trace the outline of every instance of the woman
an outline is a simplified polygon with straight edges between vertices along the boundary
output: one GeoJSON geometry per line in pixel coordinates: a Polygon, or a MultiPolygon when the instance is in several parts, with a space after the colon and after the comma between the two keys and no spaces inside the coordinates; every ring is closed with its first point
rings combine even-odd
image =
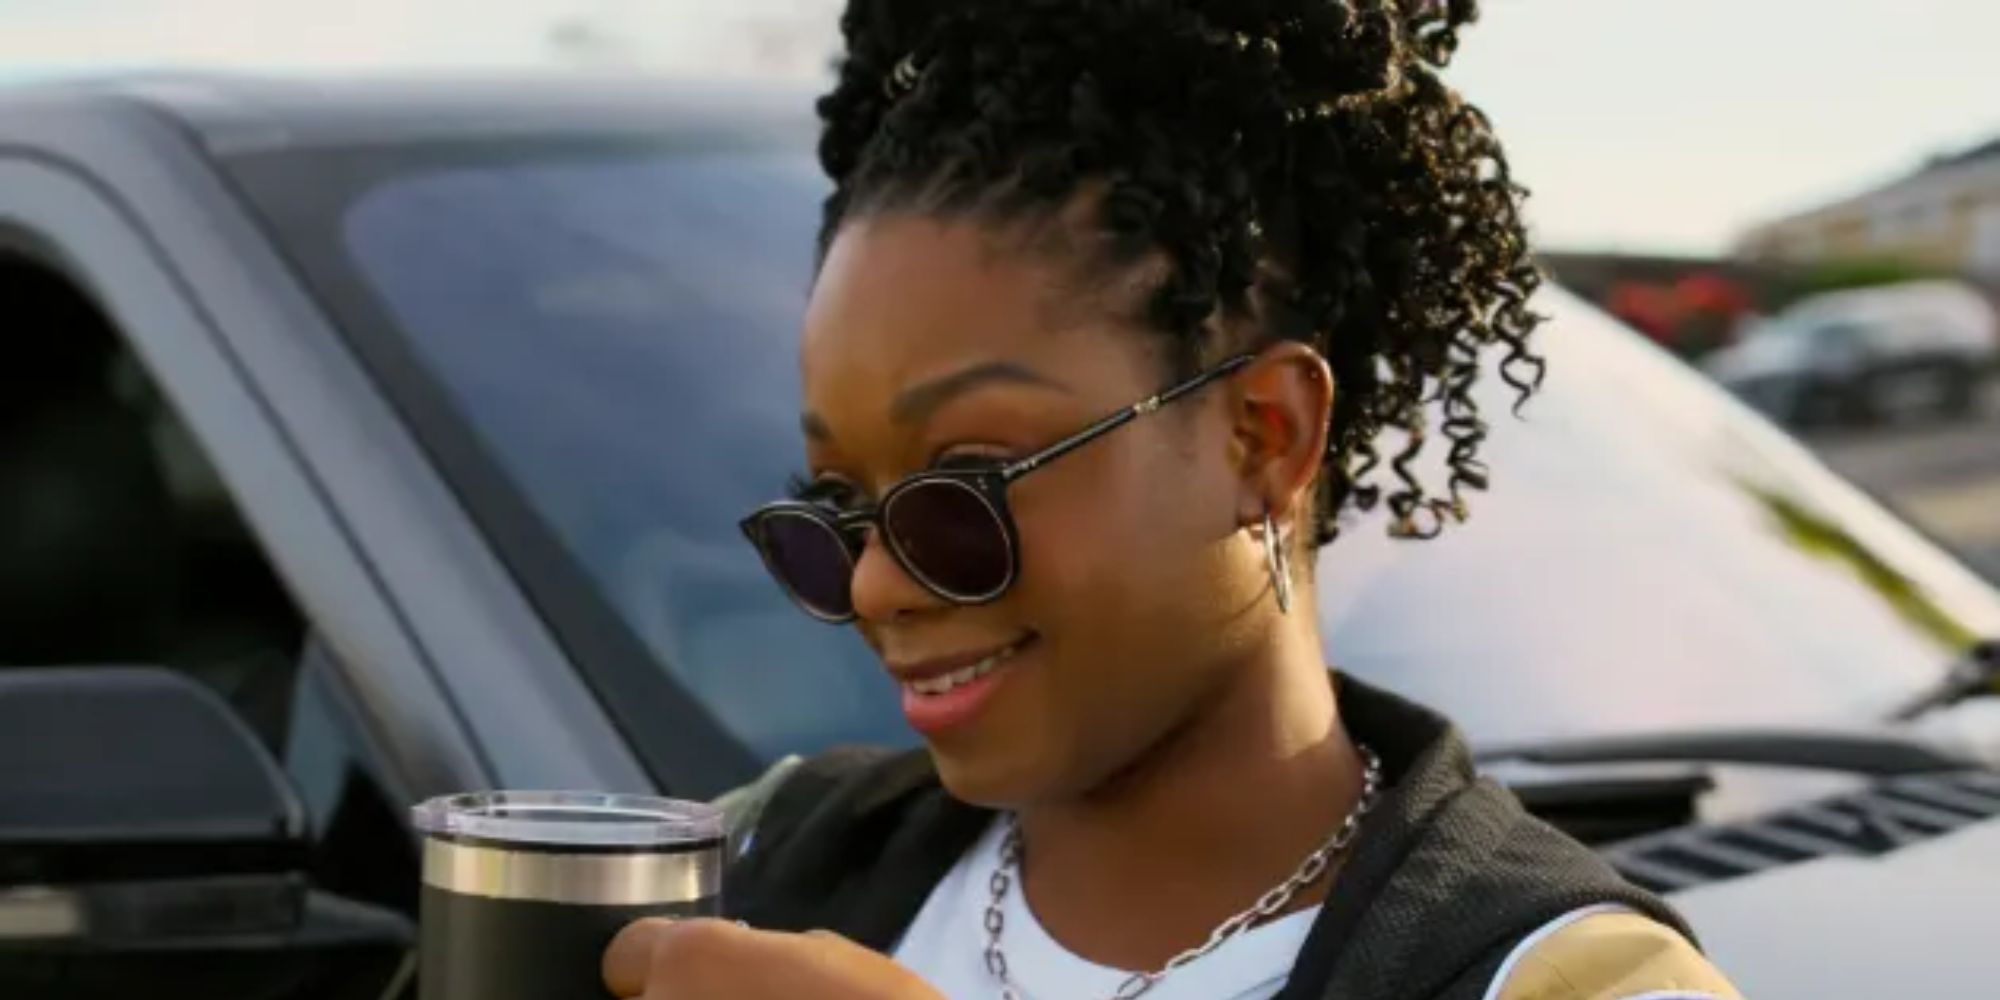
{"type": "Polygon", "coordinates": [[[784,997],[1260,998],[1734,996],[1667,909],[1473,776],[1465,747],[1431,712],[1328,672],[1313,618],[1312,551],[1335,538],[1344,512],[1386,504],[1394,531],[1424,537],[1465,516],[1464,494],[1485,484],[1473,391],[1486,347],[1524,398],[1540,377],[1525,300],[1537,284],[1505,159],[1484,119],[1438,80],[1474,4],[1417,0],[855,0],[842,22],[848,49],[836,90],[823,100],[823,163],[835,181],[802,348],[809,477],[744,523],[778,580],[817,618],[858,628],[897,680],[922,753],[838,753],[773,776],[751,795],[762,811],[728,885],[736,923],[639,924],[605,958],[612,992],[661,1000],[784,997]],[[1442,491],[1415,472],[1427,409],[1441,411],[1442,491]],[[1374,447],[1386,429],[1409,441],[1391,456],[1374,447]]]}

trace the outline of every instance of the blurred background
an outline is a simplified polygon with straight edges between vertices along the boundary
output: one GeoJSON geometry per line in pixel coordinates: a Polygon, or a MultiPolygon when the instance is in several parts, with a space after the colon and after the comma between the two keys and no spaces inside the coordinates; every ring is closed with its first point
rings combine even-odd
{"type": "MultiPolygon", "coordinates": [[[[1534,191],[1530,215],[1556,277],[1806,435],[1827,460],[1991,576],[2000,577],[2000,392],[1986,375],[2000,368],[1991,319],[1962,292],[1991,302],[2000,285],[2000,64],[1990,56],[2000,9],[1976,0],[1691,0],[1667,5],[1619,0],[1490,0],[1451,77],[1497,121],[1521,180],[1534,191]],[[1898,286],[1912,294],[1824,299],[1830,291],[1898,286]]],[[[0,0],[0,78],[44,78],[111,70],[376,71],[457,72],[523,68],[554,73],[645,73],[811,84],[827,76],[840,0],[352,0],[337,5],[279,0],[0,0]]]]}
{"type": "MultiPolygon", "coordinates": [[[[891,682],[859,638],[800,616],[736,528],[800,466],[795,349],[822,197],[806,97],[829,79],[841,0],[0,0],[0,997],[129,998],[166,977],[208,985],[190,996],[338,1000],[410,997],[419,863],[409,804],[473,787],[605,789],[705,798],[742,785],[782,758],[843,743],[912,743],[891,682]]],[[[1978,0],[1489,0],[1448,77],[1497,123],[1556,288],[1540,298],[1551,380],[1517,421],[1505,385],[1480,386],[1496,483],[1444,544],[1404,544],[1370,523],[1321,552],[1315,594],[1331,663],[1445,710],[1522,801],[1685,909],[1749,996],[1993,996],[1992,905],[2000,840],[2000,130],[2000,5],[1978,0]]]]}

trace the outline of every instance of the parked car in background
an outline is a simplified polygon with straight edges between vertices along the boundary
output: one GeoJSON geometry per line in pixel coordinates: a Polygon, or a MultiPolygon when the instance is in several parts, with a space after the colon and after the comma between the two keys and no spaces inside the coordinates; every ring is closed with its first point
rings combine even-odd
{"type": "Polygon", "coordinates": [[[1874,424],[1923,417],[1965,418],[1976,413],[1982,382],[2000,366],[2000,331],[1992,303],[1979,291],[1958,282],[1931,281],[1822,294],[1797,303],[1773,320],[1751,329],[1740,342],[1706,357],[1702,366],[1718,381],[1776,419],[1795,425],[1874,424]]]}
{"type": "MultiPolygon", "coordinates": [[[[407,996],[417,870],[408,804],[459,789],[555,787],[712,797],[779,759],[841,742],[909,742],[890,682],[856,637],[798,615],[734,528],[801,463],[794,348],[824,190],[805,96],[600,81],[302,81],[177,77],[120,79],[20,91],[0,99],[0,573],[0,719],[38,719],[39,768],[6,768],[11,729],[0,729],[0,996],[133,997],[169,980],[185,995],[306,998],[407,996]]],[[[2000,975],[1987,918],[2000,887],[2000,725],[1980,638],[2000,634],[2000,594],[1821,464],[1788,436],[1604,314],[1556,289],[1542,297],[1550,385],[1515,421],[1504,386],[1487,396],[1495,488],[1443,542],[1396,544],[1365,514],[1319,557],[1319,609],[1332,663],[1447,710],[1525,801],[1688,910],[1721,963],[1753,997],[1989,996],[2000,975]]]]}

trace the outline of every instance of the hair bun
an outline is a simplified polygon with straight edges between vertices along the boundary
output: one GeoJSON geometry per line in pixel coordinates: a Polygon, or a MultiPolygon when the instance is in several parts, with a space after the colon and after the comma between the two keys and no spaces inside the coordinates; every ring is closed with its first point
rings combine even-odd
{"type": "Polygon", "coordinates": [[[836,181],[851,173],[866,142],[878,129],[900,93],[915,84],[909,77],[915,52],[934,35],[939,23],[954,12],[954,5],[940,0],[849,0],[840,22],[845,52],[838,66],[839,86],[818,104],[825,129],[820,146],[822,165],[836,181]]]}
{"type": "Polygon", "coordinates": [[[1478,0],[1182,0],[1218,29],[1234,32],[1252,45],[1274,46],[1283,71],[1303,95],[1318,95],[1322,100],[1394,88],[1409,64],[1419,61],[1440,67],[1448,62],[1457,45],[1457,30],[1478,18],[1478,0]]]}
{"type": "Polygon", "coordinates": [[[953,11],[953,4],[934,0],[850,0],[840,25],[851,57],[864,53],[885,55],[892,64],[923,43],[935,29],[936,25],[953,11]]]}

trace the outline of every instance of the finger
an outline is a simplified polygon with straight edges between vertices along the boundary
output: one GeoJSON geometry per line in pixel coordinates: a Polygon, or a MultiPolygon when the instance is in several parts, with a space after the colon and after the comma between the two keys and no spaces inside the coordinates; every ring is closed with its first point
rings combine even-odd
{"type": "Polygon", "coordinates": [[[653,991],[670,990],[680,999],[730,995],[728,988],[748,971],[762,974],[758,961],[774,952],[782,959],[789,936],[755,930],[741,922],[707,918],[689,919],[649,918],[634,923],[623,930],[607,949],[603,964],[605,984],[618,998],[651,996],[653,991]]]}
{"type": "Polygon", "coordinates": [[[644,992],[654,951],[660,939],[668,933],[675,922],[666,918],[646,918],[628,925],[616,936],[604,954],[601,970],[605,985],[615,998],[639,998],[644,992]]]}

